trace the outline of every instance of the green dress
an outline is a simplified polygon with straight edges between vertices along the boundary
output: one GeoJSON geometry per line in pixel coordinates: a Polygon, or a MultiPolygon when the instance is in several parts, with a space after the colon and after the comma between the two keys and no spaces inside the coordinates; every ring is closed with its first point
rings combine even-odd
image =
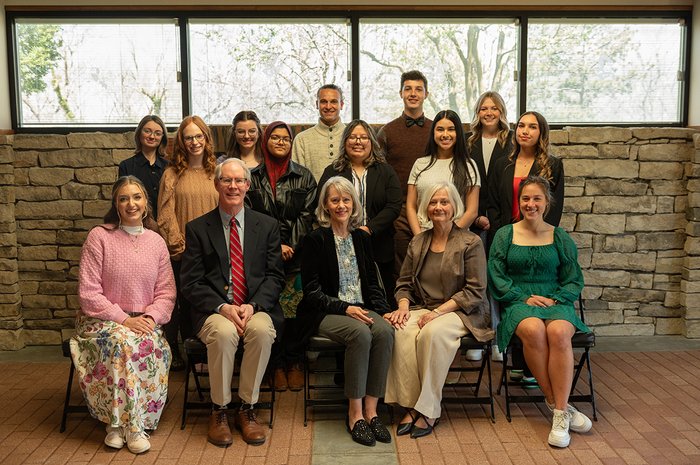
{"type": "Polygon", "coordinates": [[[553,244],[538,246],[521,246],[512,243],[513,225],[506,225],[497,231],[491,246],[488,264],[489,289],[494,299],[501,303],[501,320],[497,329],[498,348],[506,348],[518,325],[524,318],[535,317],[545,320],[565,320],[570,322],[580,331],[591,332],[577,315],[574,305],[584,285],[582,272],[577,260],[577,248],[570,236],[561,228],[555,227],[553,244]],[[528,305],[524,302],[533,294],[555,299],[559,303],[549,307],[537,307],[528,305]]]}

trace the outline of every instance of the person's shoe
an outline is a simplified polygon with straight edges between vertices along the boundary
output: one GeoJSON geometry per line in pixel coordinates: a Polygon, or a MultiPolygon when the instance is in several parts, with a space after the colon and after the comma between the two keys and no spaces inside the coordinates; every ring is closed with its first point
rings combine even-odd
{"type": "Polygon", "coordinates": [[[457,384],[460,380],[461,372],[455,371],[449,371],[446,378],[445,383],[447,385],[452,385],[457,384]]]}
{"type": "Polygon", "coordinates": [[[419,427],[414,423],[410,436],[413,439],[415,439],[426,436],[432,433],[434,428],[439,424],[439,418],[436,418],[432,426],[429,422],[427,417],[423,415],[423,418],[426,424],[426,428],[419,427]]]}
{"type": "Polygon", "coordinates": [[[243,439],[247,444],[254,445],[262,445],[266,439],[263,428],[257,421],[254,409],[250,408],[246,409],[241,409],[237,411],[234,420],[235,426],[241,433],[243,439]]]}
{"type": "Polygon", "coordinates": [[[127,432],[126,437],[126,441],[128,448],[132,453],[137,454],[143,453],[149,450],[151,446],[150,442],[148,440],[150,436],[142,430],[137,432],[127,432]]]}
{"type": "Polygon", "coordinates": [[[376,440],[368,423],[363,419],[356,421],[351,430],[349,423],[349,419],[347,416],[345,422],[347,430],[351,435],[352,439],[359,444],[372,447],[376,445],[376,440]]]}
{"type": "Polygon", "coordinates": [[[570,440],[569,428],[570,424],[570,414],[566,411],[554,409],[553,412],[552,428],[548,437],[548,442],[551,446],[558,447],[568,447],[570,440]]]}
{"type": "MultiPolygon", "coordinates": [[[[592,427],[592,421],[584,414],[579,411],[574,407],[570,404],[567,404],[566,412],[570,415],[570,423],[569,427],[571,431],[578,433],[587,433],[592,427]]],[[[554,410],[554,404],[551,404],[545,401],[547,407],[552,413],[554,410]]]]}
{"type": "Polygon", "coordinates": [[[397,427],[396,434],[398,436],[402,436],[410,433],[417,419],[421,415],[414,416],[415,411],[409,409],[407,413],[408,413],[411,418],[410,422],[403,423],[399,423],[397,427]]]}
{"type": "Polygon", "coordinates": [[[483,354],[482,350],[476,349],[471,349],[466,351],[465,358],[470,361],[481,361],[482,359],[483,354]]]}
{"type": "Polygon", "coordinates": [[[494,344],[492,347],[492,353],[491,358],[492,356],[492,361],[501,362],[503,362],[503,354],[500,350],[498,346],[499,345],[494,344]]]}
{"type": "Polygon", "coordinates": [[[304,382],[305,382],[303,369],[299,363],[295,363],[288,369],[286,374],[288,387],[290,391],[301,391],[304,387],[304,382]]]}
{"type": "Polygon", "coordinates": [[[181,371],[185,369],[185,362],[175,347],[172,353],[172,358],[170,367],[170,371],[181,371]]]}
{"type": "Polygon", "coordinates": [[[510,370],[510,380],[516,382],[520,382],[523,378],[523,370],[517,369],[514,369],[510,370]]]}
{"type": "Polygon", "coordinates": [[[375,416],[370,421],[369,425],[373,435],[376,441],[384,443],[391,443],[392,438],[390,433],[388,429],[380,421],[379,417],[375,416]]]}
{"type": "Polygon", "coordinates": [[[286,373],[284,367],[279,367],[274,369],[273,380],[274,387],[277,392],[282,392],[288,390],[288,383],[286,373]]]}
{"type": "Polygon", "coordinates": [[[539,386],[537,381],[535,377],[529,376],[523,376],[520,381],[523,389],[539,389],[539,386]]]}
{"type": "Polygon", "coordinates": [[[209,428],[207,438],[210,443],[220,447],[227,447],[232,444],[233,440],[227,417],[226,410],[224,409],[213,409],[210,416],[209,423],[209,428]]]}
{"type": "Polygon", "coordinates": [[[125,442],[124,438],[125,436],[123,427],[114,427],[107,424],[106,429],[107,433],[104,442],[108,447],[116,449],[120,449],[124,447],[125,442]]]}

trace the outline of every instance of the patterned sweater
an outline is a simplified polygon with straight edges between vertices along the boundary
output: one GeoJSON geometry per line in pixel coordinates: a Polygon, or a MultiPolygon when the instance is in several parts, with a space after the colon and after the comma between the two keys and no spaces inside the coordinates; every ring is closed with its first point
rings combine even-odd
{"type": "Polygon", "coordinates": [[[326,167],[332,163],[339,153],[342,135],[345,128],[345,124],[339,121],[334,125],[329,127],[320,121],[316,125],[300,133],[294,140],[292,151],[292,159],[296,162],[309,169],[313,175],[317,183],[326,167]]]}

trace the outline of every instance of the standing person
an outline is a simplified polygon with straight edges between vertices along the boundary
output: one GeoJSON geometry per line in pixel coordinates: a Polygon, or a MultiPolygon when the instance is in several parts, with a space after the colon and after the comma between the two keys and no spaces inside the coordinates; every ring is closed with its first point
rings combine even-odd
{"type": "Polygon", "coordinates": [[[217,159],[217,163],[221,163],[225,159],[234,157],[243,160],[248,168],[252,170],[262,161],[262,148],[261,137],[262,131],[259,119],[254,111],[246,111],[244,110],[236,114],[233,120],[232,125],[229,131],[226,152],[217,159]]]}
{"type": "Polygon", "coordinates": [[[293,391],[300,391],[304,385],[304,376],[302,366],[304,351],[298,343],[300,338],[296,315],[296,307],[302,296],[300,272],[300,254],[304,236],[312,230],[315,217],[317,183],[309,170],[291,160],[291,151],[293,136],[291,128],[285,123],[276,120],[267,126],[262,139],[263,162],[251,172],[252,179],[251,190],[247,193],[253,209],[277,220],[280,227],[281,249],[286,281],[280,300],[285,319],[284,329],[273,348],[272,361],[274,386],[277,391],[284,391],[288,388],[293,391]]]}
{"type": "Polygon", "coordinates": [[[349,402],[346,427],[354,441],[366,446],[374,446],[376,441],[391,443],[391,435],[377,415],[378,399],[384,396],[387,372],[394,342],[394,329],[380,316],[390,310],[378,281],[369,235],[360,228],[361,207],[354,187],[346,178],[338,176],[329,179],[322,188],[316,213],[320,227],[305,237],[302,259],[302,276],[304,296],[299,306],[299,315],[306,324],[308,334],[318,334],[345,346],[344,369],[344,390],[349,402]]]}
{"type": "Polygon", "coordinates": [[[402,191],[403,203],[400,214],[395,223],[395,262],[394,275],[398,276],[405,256],[407,247],[413,235],[407,220],[406,207],[407,185],[410,171],[416,159],[424,155],[426,145],[431,135],[431,128],[432,120],[425,117],[423,107],[425,99],[429,96],[427,78],[418,69],[402,73],[399,95],[403,101],[403,110],[402,115],[383,126],[379,132],[379,142],[385,152],[387,161],[396,171],[402,191]]]}
{"type": "Polygon", "coordinates": [[[167,248],[162,238],[149,228],[156,227],[150,212],[146,187],[133,175],[118,178],[112,188],[112,204],[104,219],[104,224],[93,228],[88,235],[81,252],[78,292],[80,307],[76,322],[76,334],[70,341],[72,359],[77,371],[79,383],[91,415],[107,425],[104,442],[108,447],[119,449],[126,445],[135,455],[150,449],[149,435],[144,430],[156,430],[167,398],[168,372],[171,359],[171,353],[160,326],[168,322],[175,302],[176,291],[167,248]]]}
{"type": "Polygon", "coordinates": [[[318,181],[325,168],[335,157],[340,149],[340,138],[345,127],[340,118],[340,114],[344,106],[344,100],[342,90],[339,86],[332,84],[327,84],[320,87],[317,93],[316,105],[320,115],[318,123],[314,126],[302,132],[296,137],[292,150],[292,157],[294,161],[309,169],[313,175],[314,179],[318,181]]]}
{"type": "Polygon", "coordinates": [[[192,304],[196,335],[206,344],[211,390],[212,410],[209,421],[208,442],[224,448],[233,442],[226,411],[231,400],[231,384],[236,353],[243,343],[245,348],[241,364],[238,395],[243,403],[234,416],[235,424],[247,444],[260,445],[266,441],[264,429],[258,422],[253,407],[258,401],[260,387],[268,362],[272,345],[283,322],[283,316],[278,301],[284,282],[278,221],[243,206],[245,197],[250,185],[250,172],[241,159],[231,158],[216,166],[214,181],[220,203],[213,210],[187,224],[186,231],[186,246],[182,260],[182,291],[192,304]]]}
{"type": "Polygon", "coordinates": [[[416,160],[411,170],[408,180],[406,206],[407,218],[412,232],[414,236],[431,227],[430,219],[423,214],[419,214],[418,208],[427,193],[435,183],[449,179],[456,187],[462,200],[464,213],[455,220],[456,224],[462,228],[469,229],[477,215],[479,198],[480,180],[476,165],[470,158],[468,153],[462,124],[458,114],[451,110],[443,110],[437,114],[431,128],[432,135],[426,147],[426,155],[416,160]]]}
{"type": "Polygon", "coordinates": [[[355,120],[347,125],[342,137],[339,156],[324,171],[318,186],[321,186],[331,177],[340,175],[352,182],[358,195],[362,215],[360,228],[370,234],[373,248],[374,258],[377,264],[390,308],[396,308],[393,293],[395,284],[394,271],[394,222],[400,213],[402,203],[401,190],[398,178],[394,169],[387,163],[374,131],[364,120],[355,120]]]}
{"type": "Polygon", "coordinates": [[[209,211],[217,205],[218,197],[213,181],[216,162],[210,129],[199,116],[187,116],[181,123],[176,134],[174,148],[170,166],[165,170],[161,182],[159,196],[159,212],[158,225],[161,233],[168,247],[178,290],[177,305],[170,323],[165,328],[167,338],[173,350],[173,370],[184,370],[184,362],[178,351],[178,331],[183,340],[193,335],[189,303],[182,293],[180,278],[181,257],[185,249],[185,224],[209,211]]]}
{"type": "Polygon", "coordinates": [[[592,421],[567,402],[572,388],[574,363],[571,339],[577,329],[586,332],[591,331],[577,316],[574,305],[584,285],[582,272],[578,263],[576,244],[564,230],[547,223],[546,218],[553,201],[548,179],[538,176],[527,176],[519,185],[517,197],[522,219],[514,224],[508,224],[498,230],[494,238],[488,263],[489,287],[493,296],[502,306],[502,319],[497,329],[499,347],[506,348],[514,333],[522,340],[525,359],[546,399],[546,404],[554,416],[548,442],[551,446],[568,447],[570,440],[569,429],[583,434],[592,428],[592,421]]]}
{"type": "Polygon", "coordinates": [[[478,341],[489,341],[493,336],[486,297],[486,266],[483,246],[478,236],[467,229],[459,226],[455,221],[463,212],[461,197],[454,185],[448,181],[441,181],[431,186],[420,206],[421,212],[431,219],[432,228],[417,234],[410,243],[396,290],[398,309],[384,316],[396,329],[394,351],[389,371],[385,401],[400,404],[407,412],[397,428],[397,435],[410,434],[413,439],[431,434],[441,415],[442,392],[451,362],[459,349],[461,338],[470,332],[478,341]]]}
{"type": "Polygon", "coordinates": [[[145,186],[152,212],[153,219],[157,220],[158,195],[161,177],[168,164],[166,159],[167,137],[167,130],[161,119],[154,115],[147,115],[141,120],[134,133],[135,149],[135,155],[119,163],[118,177],[130,175],[137,177],[145,186]]]}

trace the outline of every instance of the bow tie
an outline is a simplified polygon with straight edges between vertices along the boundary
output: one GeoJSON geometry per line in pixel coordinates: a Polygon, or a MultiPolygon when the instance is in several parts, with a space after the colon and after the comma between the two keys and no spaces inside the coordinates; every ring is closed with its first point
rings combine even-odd
{"type": "Polygon", "coordinates": [[[425,119],[424,115],[418,118],[414,119],[406,116],[405,121],[406,127],[410,127],[414,125],[414,124],[420,127],[424,127],[425,119]]]}

